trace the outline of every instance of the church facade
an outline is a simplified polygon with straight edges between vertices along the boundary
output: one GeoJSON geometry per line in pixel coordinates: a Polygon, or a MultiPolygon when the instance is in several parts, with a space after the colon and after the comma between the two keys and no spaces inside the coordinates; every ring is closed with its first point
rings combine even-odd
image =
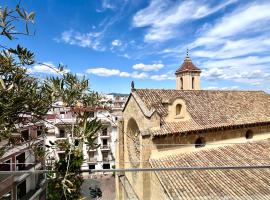
{"type": "MultiPolygon", "coordinates": [[[[201,70],[195,66],[187,55],[182,65],[176,71],[176,89],[169,90],[159,89],[137,89],[133,88],[123,111],[123,119],[120,125],[116,157],[116,168],[133,168],[137,169],[146,168],[166,168],[189,167],[193,168],[202,167],[217,167],[262,166],[266,166],[270,161],[270,95],[261,91],[238,91],[200,90],[200,76],[201,70]]],[[[141,172],[128,172],[116,174],[116,199],[122,199],[220,199],[245,199],[270,198],[270,169],[257,169],[250,168],[235,170],[181,170],[141,172]]]]}

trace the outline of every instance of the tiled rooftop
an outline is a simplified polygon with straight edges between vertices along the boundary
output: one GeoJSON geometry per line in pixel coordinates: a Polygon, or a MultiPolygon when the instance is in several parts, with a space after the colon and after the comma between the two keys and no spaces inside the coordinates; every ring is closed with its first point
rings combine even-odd
{"type": "MultiPolygon", "coordinates": [[[[156,172],[163,186],[173,199],[204,199],[239,199],[243,200],[252,199],[270,199],[270,169],[247,169],[231,170],[211,170],[189,171],[168,171],[156,172]]],[[[221,147],[211,149],[201,150],[197,152],[180,154],[172,156],[168,156],[163,158],[150,160],[152,167],[181,167],[195,166],[199,167],[220,166],[239,166],[270,165],[270,139],[258,141],[255,144],[250,143],[244,144],[237,144],[221,147]]]]}
{"type": "Polygon", "coordinates": [[[162,118],[162,123],[161,129],[152,133],[154,135],[159,135],[185,132],[189,131],[232,126],[238,125],[262,123],[270,122],[270,95],[261,91],[232,91],[210,90],[175,90],[153,89],[137,89],[132,92],[136,93],[149,110],[154,108],[162,118]],[[191,117],[191,120],[180,122],[165,122],[163,119],[169,113],[165,105],[167,102],[172,101],[177,98],[181,98],[186,102],[187,110],[191,117]]]}
{"type": "Polygon", "coordinates": [[[189,57],[186,57],[182,65],[176,70],[175,74],[186,72],[201,72],[201,70],[194,65],[189,57]]]}

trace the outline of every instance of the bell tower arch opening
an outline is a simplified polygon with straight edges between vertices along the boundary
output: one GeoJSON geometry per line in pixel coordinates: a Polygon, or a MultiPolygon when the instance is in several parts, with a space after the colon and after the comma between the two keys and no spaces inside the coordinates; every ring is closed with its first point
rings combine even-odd
{"type": "Polygon", "coordinates": [[[176,77],[176,89],[179,90],[200,90],[200,76],[201,70],[194,65],[189,56],[189,52],[187,49],[187,54],[182,65],[177,69],[175,73],[176,77]]]}

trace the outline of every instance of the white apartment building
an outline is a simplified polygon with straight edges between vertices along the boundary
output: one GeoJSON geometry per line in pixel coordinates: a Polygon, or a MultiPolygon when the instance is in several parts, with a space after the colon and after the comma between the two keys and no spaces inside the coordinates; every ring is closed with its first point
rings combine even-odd
{"type": "MultiPolygon", "coordinates": [[[[115,147],[117,128],[117,122],[110,112],[110,111],[105,108],[101,107],[92,112],[92,120],[96,117],[101,121],[102,125],[102,129],[98,133],[98,137],[96,143],[101,145],[96,149],[91,149],[85,144],[83,144],[84,163],[81,168],[82,170],[89,169],[108,169],[112,168],[115,164],[115,147]]],[[[46,145],[50,145],[49,141],[53,142],[69,138],[71,133],[70,132],[71,126],[77,122],[73,115],[74,111],[73,109],[62,107],[57,108],[53,108],[48,115],[47,119],[50,123],[47,124],[48,130],[46,141],[46,145]]],[[[58,159],[63,155],[63,151],[60,149],[50,149],[52,157],[46,160],[48,164],[52,158],[58,159]]]]}
{"type": "MultiPolygon", "coordinates": [[[[127,99],[127,95],[120,96],[111,95],[102,95],[101,104],[103,105],[99,107],[94,111],[87,111],[86,107],[86,111],[91,113],[91,117],[93,120],[96,116],[101,121],[102,125],[102,129],[98,133],[98,137],[96,143],[100,145],[97,149],[90,149],[85,143],[83,146],[84,161],[81,167],[82,170],[91,169],[112,169],[115,165],[115,148],[117,140],[117,135],[118,127],[117,129],[118,122],[122,116],[122,109],[127,99]]],[[[57,102],[56,107],[48,113],[47,120],[50,122],[47,124],[48,130],[46,141],[46,145],[50,145],[49,141],[54,142],[60,140],[67,139],[70,135],[70,127],[77,122],[73,115],[75,109],[80,109],[79,107],[71,109],[72,108],[63,107],[61,102],[57,102]]],[[[59,159],[63,155],[63,151],[60,149],[50,149],[52,157],[47,159],[47,163],[50,164],[50,159],[59,159]]]]}
{"type": "Polygon", "coordinates": [[[7,200],[17,199],[24,200],[37,200],[46,198],[45,184],[45,178],[44,174],[33,174],[28,173],[18,174],[13,174],[14,171],[29,170],[31,171],[44,169],[44,165],[45,163],[43,159],[37,159],[34,154],[31,148],[29,148],[29,144],[43,147],[44,141],[41,131],[40,126],[32,125],[25,125],[18,128],[18,132],[13,134],[11,138],[13,145],[10,144],[10,141],[6,140],[2,140],[0,143],[1,146],[5,146],[5,150],[4,154],[0,157],[0,171],[11,171],[7,174],[0,174],[0,199],[7,200]]]}

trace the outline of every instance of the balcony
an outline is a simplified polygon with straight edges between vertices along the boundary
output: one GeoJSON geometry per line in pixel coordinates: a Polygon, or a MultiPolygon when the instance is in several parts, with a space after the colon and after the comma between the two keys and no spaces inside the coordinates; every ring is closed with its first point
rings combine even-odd
{"type": "MultiPolygon", "coordinates": [[[[20,171],[27,171],[40,169],[42,167],[41,163],[37,163],[35,164],[27,164],[29,165],[21,164],[17,164],[16,167],[17,169],[15,170],[20,171]]],[[[26,178],[31,174],[29,173],[25,173],[21,174],[15,175],[14,180],[16,182],[20,182],[26,178]]]]}
{"type": "Polygon", "coordinates": [[[110,161],[109,157],[103,157],[102,160],[104,162],[110,162],[111,160],[110,161]]]}
{"type": "Polygon", "coordinates": [[[101,145],[100,147],[101,151],[110,151],[110,146],[108,145],[101,145]]]}
{"type": "Polygon", "coordinates": [[[97,158],[95,157],[89,157],[89,163],[97,163],[97,158]]]}
{"type": "Polygon", "coordinates": [[[97,150],[97,148],[90,148],[88,145],[87,147],[87,151],[90,152],[96,152],[97,150]]]}
{"type": "Polygon", "coordinates": [[[100,134],[100,138],[110,138],[111,137],[109,133],[107,132],[103,132],[100,134]]]}

